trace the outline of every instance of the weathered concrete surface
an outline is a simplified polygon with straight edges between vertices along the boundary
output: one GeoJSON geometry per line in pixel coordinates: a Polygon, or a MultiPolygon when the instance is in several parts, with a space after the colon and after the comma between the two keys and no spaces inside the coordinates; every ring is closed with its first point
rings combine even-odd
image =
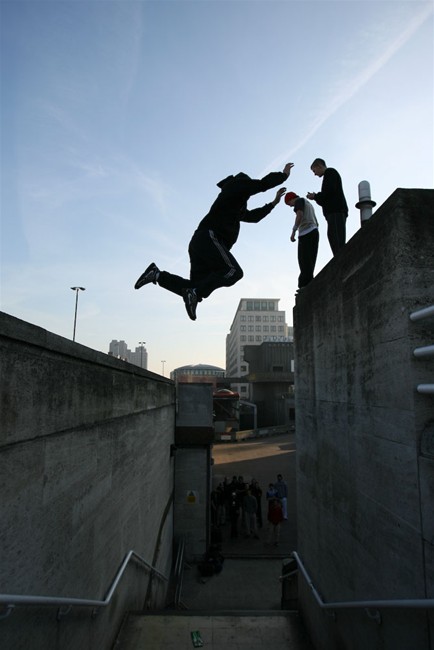
{"type": "MultiPolygon", "coordinates": [[[[174,441],[175,389],[171,381],[49,333],[5,314],[0,314],[0,408],[2,427],[0,442],[0,546],[1,550],[0,579],[2,593],[103,599],[120,564],[129,550],[134,550],[166,576],[170,572],[173,529],[173,461],[169,448],[174,441]]],[[[111,604],[92,619],[90,610],[75,610],[57,622],[55,609],[20,607],[7,619],[0,622],[0,647],[15,650],[90,650],[109,648],[126,610],[141,608],[147,599],[159,606],[164,603],[166,584],[150,579],[146,570],[130,565],[111,604]]]]}
{"type": "Polygon", "coordinates": [[[210,650],[261,650],[268,648],[275,650],[313,650],[296,615],[281,614],[272,616],[264,614],[237,615],[232,615],[172,615],[130,615],[126,623],[124,633],[116,647],[123,650],[134,650],[141,648],[152,650],[189,650],[193,648],[191,632],[199,630],[203,643],[203,647],[210,650]]]}
{"type": "MultiPolygon", "coordinates": [[[[434,322],[412,323],[409,318],[410,312],[434,303],[434,190],[402,190],[398,189],[300,295],[294,310],[295,355],[296,359],[297,504],[299,553],[325,601],[424,598],[434,597],[434,443],[434,397],[416,393],[417,383],[434,383],[434,358],[414,359],[413,348],[434,343],[434,322]]],[[[362,612],[338,613],[336,621],[319,612],[307,589],[301,588],[301,606],[317,649],[374,650],[434,649],[434,633],[426,612],[385,612],[380,627],[362,612]]]]}

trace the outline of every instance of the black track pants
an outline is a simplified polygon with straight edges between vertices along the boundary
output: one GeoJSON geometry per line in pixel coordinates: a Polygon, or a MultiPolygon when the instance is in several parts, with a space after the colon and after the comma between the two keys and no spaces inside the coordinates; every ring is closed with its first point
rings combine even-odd
{"type": "Polygon", "coordinates": [[[339,250],[345,246],[346,240],[346,214],[342,213],[330,213],[325,216],[328,225],[327,232],[328,240],[334,256],[338,253],[339,250]]]}
{"type": "Polygon", "coordinates": [[[318,251],[319,236],[318,229],[316,229],[305,235],[299,236],[298,241],[298,259],[300,270],[300,274],[298,280],[298,287],[301,288],[306,286],[312,280],[318,251]]]}
{"type": "Polygon", "coordinates": [[[161,287],[180,295],[185,288],[195,288],[199,298],[207,298],[215,289],[225,286],[231,286],[243,277],[243,271],[234,257],[225,245],[220,242],[211,230],[201,230],[194,233],[189,245],[190,267],[190,279],[188,280],[165,271],[160,272],[158,283],[161,287]]]}

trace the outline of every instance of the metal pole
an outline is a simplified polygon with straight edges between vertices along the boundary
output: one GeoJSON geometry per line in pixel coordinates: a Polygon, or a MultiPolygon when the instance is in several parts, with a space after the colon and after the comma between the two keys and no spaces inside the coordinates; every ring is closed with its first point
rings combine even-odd
{"type": "Polygon", "coordinates": [[[143,346],[147,343],[143,341],[141,341],[140,340],[139,345],[141,345],[141,362],[140,367],[143,368],[143,346]]]}
{"type": "Polygon", "coordinates": [[[75,342],[76,326],[77,315],[78,303],[78,294],[80,290],[84,291],[86,289],[83,287],[71,287],[72,290],[76,292],[75,309],[74,319],[73,334],[73,342],[75,342]]]}

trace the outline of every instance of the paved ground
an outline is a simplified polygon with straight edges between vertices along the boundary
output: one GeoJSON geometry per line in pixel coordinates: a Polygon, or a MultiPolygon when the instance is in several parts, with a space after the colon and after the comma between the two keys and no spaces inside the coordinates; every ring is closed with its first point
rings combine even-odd
{"type": "Polygon", "coordinates": [[[241,475],[248,483],[254,477],[259,483],[263,491],[262,508],[264,528],[259,531],[260,540],[250,539],[245,539],[241,536],[235,539],[230,539],[230,528],[228,524],[221,529],[223,537],[223,553],[226,557],[249,556],[287,557],[297,546],[296,509],[295,452],[295,435],[294,432],[275,436],[243,442],[222,444],[215,445],[213,449],[214,464],[213,469],[213,488],[226,477],[231,480],[234,475],[241,475]],[[265,547],[266,535],[266,510],[265,493],[270,482],[274,482],[280,472],[288,485],[289,494],[288,501],[288,521],[282,522],[280,543],[278,548],[265,547]]]}

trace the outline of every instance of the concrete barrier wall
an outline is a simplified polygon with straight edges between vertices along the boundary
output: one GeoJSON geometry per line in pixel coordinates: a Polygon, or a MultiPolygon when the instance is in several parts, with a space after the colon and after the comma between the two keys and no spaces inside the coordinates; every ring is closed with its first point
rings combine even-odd
{"type": "MultiPolygon", "coordinates": [[[[434,343],[434,322],[411,323],[409,313],[434,303],[434,191],[398,189],[297,298],[294,311],[297,460],[297,505],[299,553],[322,596],[327,602],[372,599],[411,599],[434,598],[434,397],[416,393],[418,383],[434,383],[434,358],[414,359],[413,348],[434,343]]],[[[424,611],[381,611],[381,625],[363,612],[338,611],[335,620],[318,609],[308,588],[301,584],[300,603],[317,650],[409,650],[434,650],[433,619],[424,611]]]]}
{"type": "MultiPolygon", "coordinates": [[[[134,366],[76,344],[7,315],[0,313],[0,411],[2,424],[0,438],[0,581],[2,593],[103,599],[120,564],[129,550],[135,551],[165,575],[170,574],[173,528],[173,461],[169,448],[174,441],[175,388],[172,382],[134,366]]],[[[111,605],[92,618],[90,610],[75,609],[58,622],[54,608],[19,607],[5,620],[0,621],[0,647],[16,650],[90,650],[110,648],[126,609],[140,609],[148,599],[156,606],[164,603],[166,584],[150,578],[149,572],[132,564],[127,569],[111,605]]]]}

